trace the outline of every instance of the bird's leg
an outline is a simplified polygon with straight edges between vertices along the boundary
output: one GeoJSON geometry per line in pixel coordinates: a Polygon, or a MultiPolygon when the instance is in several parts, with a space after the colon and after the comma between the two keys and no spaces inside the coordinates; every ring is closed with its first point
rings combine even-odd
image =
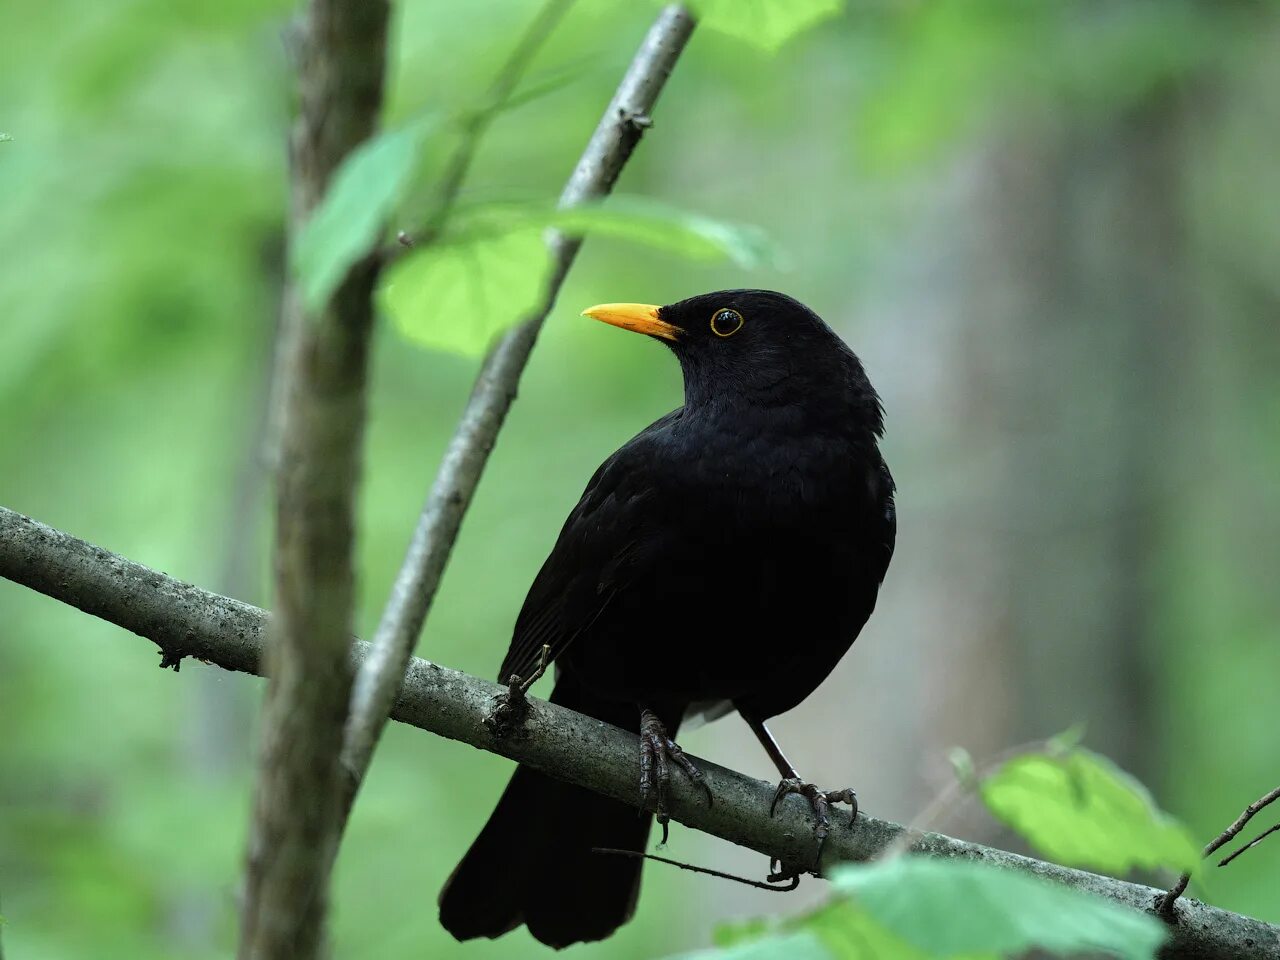
{"type": "Polygon", "coordinates": [[[856,820],[858,809],[856,793],[851,789],[825,791],[802,779],[787,759],[763,721],[744,715],[749,725],[774,763],[782,777],[774,796],[770,809],[770,817],[774,815],[778,804],[785,795],[793,793],[803,796],[808,800],[815,818],[814,836],[817,842],[817,851],[814,863],[815,868],[820,862],[823,846],[830,832],[829,810],[832,803],[845,802],[852,806],[851,821],[856,820]]]}
{"type": "Polygon", "coordinates": [[[550,646],[544,643],[534,672],[525,680],[514,673],[508,678],[508,690],[496,696],[494,709],[483,721],[496,738],[501,739],[523,724],[528,710],[527,691],[544,675],[549,662],[550,646]]]}
{"type": "Polygon", "coordinates": [[[668,840],[668,799],[670,779],[670,764],[674,763],[696,784],[706,792],[708,804],[712,803],[712,794],[702,774],[681,748],[667,734],[666,727],[652,710],[642,706],[640,728],[640,792],[641,804],[644,809],[654,808],[662,831],[662,844],[668,840]]]}

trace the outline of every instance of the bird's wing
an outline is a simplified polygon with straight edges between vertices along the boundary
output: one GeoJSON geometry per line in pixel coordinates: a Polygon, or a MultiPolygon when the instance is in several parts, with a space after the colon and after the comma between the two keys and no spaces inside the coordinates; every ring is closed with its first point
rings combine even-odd
{"type": "Polygon", "coordinates": [[[661,509],[654,474],[653,439],[673,422],[681,411],[674,411],[644,431],[614,454],[597,470],[563,527],[556,543],[535,579],[517,619],[511,644],[499,672],[499,682],[507,682],[512,674],[527,678],[536,666],[544,645],[549,646],[550,660],[554,660],[602,615],[617,592],[640,577],[660,552],[661,524],[654,523],[661,509]]]}
{"type": "Polygon", "coordinates": [[[879,471],[879,489],[878,503],[881,514],[878,525],[878,536],[874,543],[874,551],[872,559],[878,583],[883,581],[894,552],[897,528],[895,493],[895,484],[886,464],[881,460],[879,471]]]}

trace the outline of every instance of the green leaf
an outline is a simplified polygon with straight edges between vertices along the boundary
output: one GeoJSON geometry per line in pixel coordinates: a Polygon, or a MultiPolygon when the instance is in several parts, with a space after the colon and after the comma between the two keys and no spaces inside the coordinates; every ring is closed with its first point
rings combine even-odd
{"type": "Polygon", "coordinates": [[[717,942],[732,941],[727,949],[689,954],[688,960],[765,960],[810,956],[816,944],[826,952],[814,955],[843,960],[993,960],[1037,949],[1059,954],[1102,953],[1131,960],[1151,960],[1167,935],[1164,926],[1153,917],[1077,890],[981,862],[904,856],[887,862],[842,868],[832,878],[836,899],[820,908],[773,925],[767,920],[747,922],[717,933],[717,942]]]}
{"type": "MultiPolygon", "coordinates": [[[[812,930],[838,960],[932,960],[933,955],[923,952],[896,935],[856,905],[846,900],[839,900],[805,917],[802,922],[805,929],[812,930]]],[[[962,960],[1000,960],[995,953],[967,954],[962,960]]]]}
{"type": "Polygon", "coordinates": [[[497,335],[529,313],[543,297],[550,259],[540,230],[535,227],[520,227],[507,232],[436,244],[408,254],[385,273],[380,302],[405,336],[427,347],[470,355],[482,354],[497,335]]]}
{"type": "Polygon", "coordinates": [[[0,132],[0,142],[13,142],[13,137],[6,133],[0,132]]]}
{"type": "Polygon", "coordinates": [[[917,857],[901,857],[885,863],[842,868],[833,877],[834,886],[852,899],[849,908],[863,911],[888,931],[928,957],[1014,955],[1035,948],[1062,953],[1099,951],[1130,960],[1149,960],[1167,936],[1164,927],[1156,918],[1079,891],[985,863],[917,857]]]}
{"type": "Polygon", "coordinates": [[[739,942],[727,947],[683,954],[672,960],[840,960],[839,955],[828,950],[818,936],[810,932],[803,931],[793,933],[739,942]]]}
{"type": "Polygon", "coordinates": [[[354,262],[368,252],[381,233],[385,220],[402,195],[418,160],[422,144],[435,123],[434,119],[423,119],[393,131],[386,131],[367,140],[349,155],[333,176],[323,200],[303,227],[293,250],[293,267],[307,307],[313,311],[322,308],[354,262]]]}
{"type": "Polygon", "coordinates": [[[1193,873],[1200,864],[1200,851],[1184,827],[1158,808],[1142,785],[1103,756],[1078,748],[1059,755],[1031,754],[1011,759],[981,784],[982,799],[994,815],[1019,832],[1044,855],[1060,863],[1122,874],[1132,868],[1168,867],[1193,873]]]}
{"type": "Polygon", "coordinates": [[[704,27],[730,35],[750,43],[769,53],[776,52],[786,41],[820,21],[836,15],[843,9],[844,0],[693,0],[692,5],[700,24],[704,27]]]}
{"type": "Polygon", "coordinates": [[[748,268],[777,257],[761,230],[751,227],[729,224],[638,198],[614,197],[609,202],[559,210],[543,204],[489,204],[456,210],[453,237],[408,254],[385,274],[381,303],[405,335],[424,346],[472,355],[484,352],[495,336],[530,312],[544,296],[549,260],[541,232],[550,226],[571,234],[602,234],[637,242],[691,259],[727,257],[748,268]]]}
{"type": "Polygon", "coordinates": [[[773,919],[765,917],[758,917],[745,920],[729,922],[719,924],[713,929],[712,942],[719,947],[730,946],[744,941],[760,939],[777,928],[777,924],[773,919]]]}
{"type": "Polygon", "coordinates": [[[778,254],[763,231],[756,227],[721,221],[638,197],[616,196],[605,203],[580,206],[554,212],[546,222],[569,233],[596,233],[620,238],[670,252],[682,257],[708,260],[726,257],[747,270],[778,259],[778,254]]]}
{"type": "Polygon", "coordinates": [[[626,240],[675,254],[683,258],[707,260],[727,258],[746,269],[781,262],[781,255],[762,230],[757,227],[718,220],[641,197],[617,195],[604,201],[563,209],[543,203],[488,203],[460,208],[455,214],[455,228],[461,236],[502,233],[519,227],[554,227],[566,233],[578,235],[597,234],[626,240]]]}

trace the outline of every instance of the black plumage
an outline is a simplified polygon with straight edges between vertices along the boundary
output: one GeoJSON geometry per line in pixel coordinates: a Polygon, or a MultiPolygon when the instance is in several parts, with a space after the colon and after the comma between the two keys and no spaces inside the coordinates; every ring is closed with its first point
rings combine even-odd
{"type": "MultiPolygon", "coordinates": [[[[679,759],[672,737],[689,712],[737,710],[754,728],[785,777],[818,806],[830,798],[799,781],[764,727],[764,720],[798,705],[821,683],[848,649],[871,613],[893,551],[896,525],[893,481],[877,447],[882,431],[882,406],[858,359],[817,315],[785,294],[731,289],[661,306],[606,304],[586,314],[658,338],[674,351],[684,372],[685,403],[626,443],[597,470],[529,591],[499,676],[530,676],[545,643],[556,665],[555,702],[649,737],[651,745],[679,759]]],[[[605,937],[630,917],[638,894],[640,861],[591,854],[594,845],[643,850],[652,817],[520,767],[483,831],[441,892],[441,923],[460,939],[499,935],[524,922],[538,939],[555,946],[605,937]]]]}

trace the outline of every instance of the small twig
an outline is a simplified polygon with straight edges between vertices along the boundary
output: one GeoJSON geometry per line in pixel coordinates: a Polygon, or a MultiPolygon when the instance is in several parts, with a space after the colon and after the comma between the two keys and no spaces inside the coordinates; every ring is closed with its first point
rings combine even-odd
{"type": "Polygon", "coordinates": [[[1248,806],[1234,822],[1207,846],[1204,851],[1204,856],[1208,856],[1237,836],[1254,816],[1263,809],[1280,798],[1280,785],[1248,806]]]}
{"type": "Polygon", "coordinates": [[[1245,845],[1221,860],[1218,864],[1219,867],[1225,866],[1245,852],[1258,844],[1269,835],[1280,831],[1280,823],[1277,823],[1245,845]]]}
{"type": "Polygon", "coordinates": [[[798,887],[800,878],[798,874],[787,877],[788,884],[784,886],[766,881],[757,881],[732,874],[638,851],[613,848],[594,847],[592,853],[615,855],[650,860],[670,865],[689,871],[732,881],[756,888],[773,892],[790,892],[798,887]]]}
{"type": "Polygon", "coordinates": [[[443,231],[485,132],[507,104],[515,88],[538,52],[575,0],[548,0],[500,69],[480,107],[471,113],[464,123],[460,142],[448,161],[436,191],[436,198],[419,234],[414,236],[401,231],[397,239],[405,247],[428,245],[438,239],[443,231]]]}
{"type": "Polygon", "coordinates": [[[495,708],[484,721],[497,739],[502,739],[511,733],[513,729],[521,725],[528,711],[527,692],[545,673],[550,661],[550,644],[543,644],[535,669],[526,680],[513,673],[509,678],[507,690],[495,697],[495,708]]]}
{"type": "Polygon", "coordinates": [[[513,673],[509,680],[509,686],[519,691],[519,695],[523,697],[534,684],[544,675],[550,660],[550,644],[543,644],[533,673],[526,680],[513,673]]]}
{"type": "MultiPolygon", "coordinates": [[[[1280,786],[1277,787],[1247,806],[1236,820],[1204,848],[1202,856],[1206,858],[1237,836],[1257,813],[1280,798],[1280,786]]],[[[1157,911],[1168,920],[1173,918],[1173,908],[1177,899],[1186,889],[1190,880],[1190,873],[1184,873],[1173,887],[1160,898],[1156,905],[1157,911]]],[[[1220,866],[1233,859],[1229,857],[1220,866]]],[[[1262,839],[1261,836],[1248,846],[1262,839]]]]}

